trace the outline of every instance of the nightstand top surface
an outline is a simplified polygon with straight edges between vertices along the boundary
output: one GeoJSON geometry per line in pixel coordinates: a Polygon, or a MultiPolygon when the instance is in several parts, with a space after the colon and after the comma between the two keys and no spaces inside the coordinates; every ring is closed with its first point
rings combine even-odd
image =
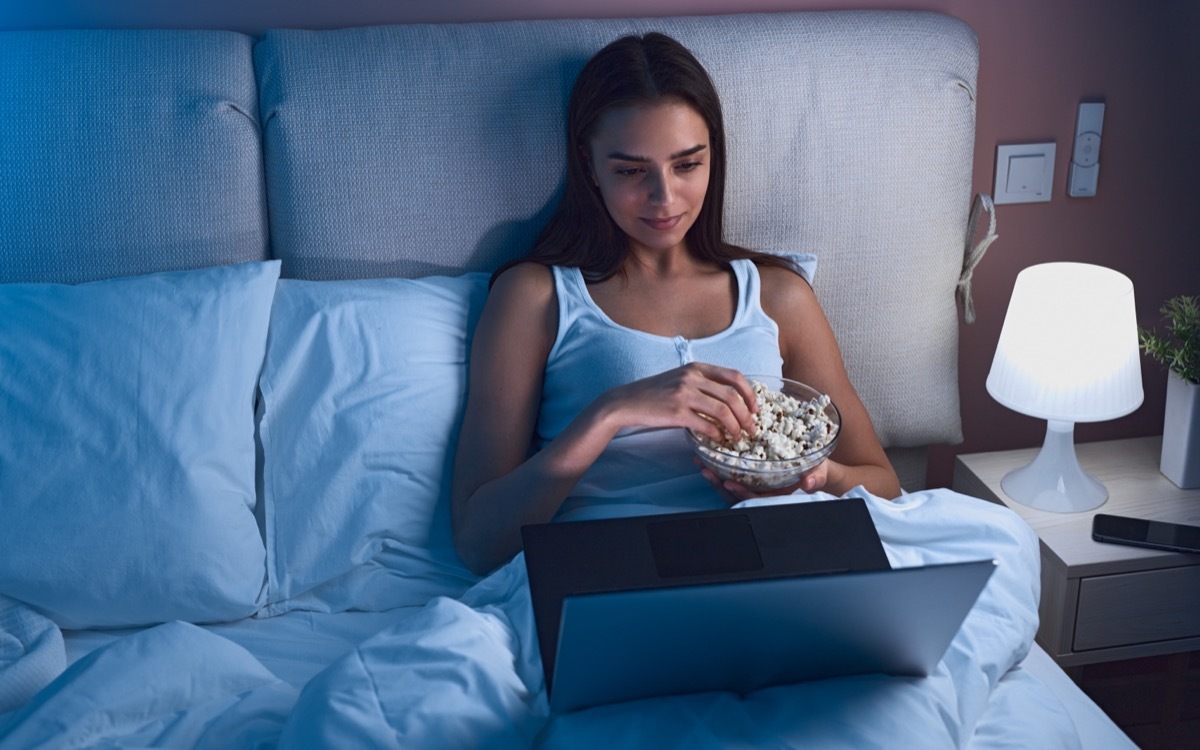
{"type": "Polygon", "coordinates": [[[1200,489],[1182,490],[1160,473],[1159,468],[1161,437],[1151,437],[1076,444],[1076,452],[1081,466],[1105,485],[1109,494],[1108,500],[1096,510],[1079,513],[1054,513],[1024,506],[1008,497],[1001,488],[1001,480],[1005,474],[1030,462],[1040,448],[959,455],[958,462],[993,495],[984,499],[1003,502],[1026,520],[1052,554],[1075,575],[1091,575],[1200,564],[1200,556],[1095,542],[1091,538],[1091,519],[1097,512],[1196,525],[1200,525],[1200,489]]]}

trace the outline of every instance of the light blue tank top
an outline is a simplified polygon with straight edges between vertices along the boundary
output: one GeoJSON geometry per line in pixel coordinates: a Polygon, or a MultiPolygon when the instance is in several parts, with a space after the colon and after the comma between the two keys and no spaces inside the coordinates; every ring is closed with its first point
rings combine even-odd
{"type": "MultiPolygon", "coordinates": [[[[746,374],[782,375],[778,326],[761,308],[759,272],[751,260],[735,260],[731,264],[737,280],[738,298],[733,321],[727,329],[702,339],[660,336],[621,326],[610,319],[591,298],[579,268],[553,267],[559,317],[558,332],[546,365],[537,430],[537,447],[553,439],[585,408],[608,389],[694,362],[706,362],[736,369],[746,374]]],[[[700,475],[682,429],[623,429],[579,482],[560,510],[559,517],[581,518],[623,514],[726,507],[727,503],[700,475]]]]}

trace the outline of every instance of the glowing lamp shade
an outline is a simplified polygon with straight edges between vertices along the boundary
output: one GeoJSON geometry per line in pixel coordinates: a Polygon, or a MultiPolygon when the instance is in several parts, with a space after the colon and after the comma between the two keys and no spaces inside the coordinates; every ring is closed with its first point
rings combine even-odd
{"type": "Polygon", "coordinates": [[[1023,504],[1046,511],[1075,512],[1093,509],[1107,501],[1107,491],[1101,483],[1081,469],[1076,458],[1073,437],[1074,423],[1111,420],[1134,411],[1143,401],[1133,285],[1128,276],[1097,265],[1064,262],[1035,265],[1018,274],[986,385],[993,398],[1012,410],[1048,421],[1044,445],[1032,463],[1005,476],[1000,484],[1008,496],[1023,504]]]}

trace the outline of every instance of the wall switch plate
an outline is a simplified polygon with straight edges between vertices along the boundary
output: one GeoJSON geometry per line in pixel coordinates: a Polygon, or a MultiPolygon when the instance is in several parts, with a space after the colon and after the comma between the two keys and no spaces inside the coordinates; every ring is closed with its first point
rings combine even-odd
{"type": "Polygon", "coordinates": [[[1046,202],[1051,200],[1056,145],[1052,142],[1045,143],[998,146],[993,196],[994,204],[1046,202]]]}

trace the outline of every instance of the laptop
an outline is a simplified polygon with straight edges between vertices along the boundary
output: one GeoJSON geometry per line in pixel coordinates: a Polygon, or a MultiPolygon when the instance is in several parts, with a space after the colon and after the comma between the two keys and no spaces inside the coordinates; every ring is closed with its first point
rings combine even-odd
{"type": "Polygon", "coordinates": [[[994,560],[891,569],[863,499],[842,500],[526,526],[522,532],[536,627],[551,707],[556,712],[647,697],[711,690],[750,691],[771,685],[866,673],[925,676],[935,667],[994,569],[994,560]]]}

